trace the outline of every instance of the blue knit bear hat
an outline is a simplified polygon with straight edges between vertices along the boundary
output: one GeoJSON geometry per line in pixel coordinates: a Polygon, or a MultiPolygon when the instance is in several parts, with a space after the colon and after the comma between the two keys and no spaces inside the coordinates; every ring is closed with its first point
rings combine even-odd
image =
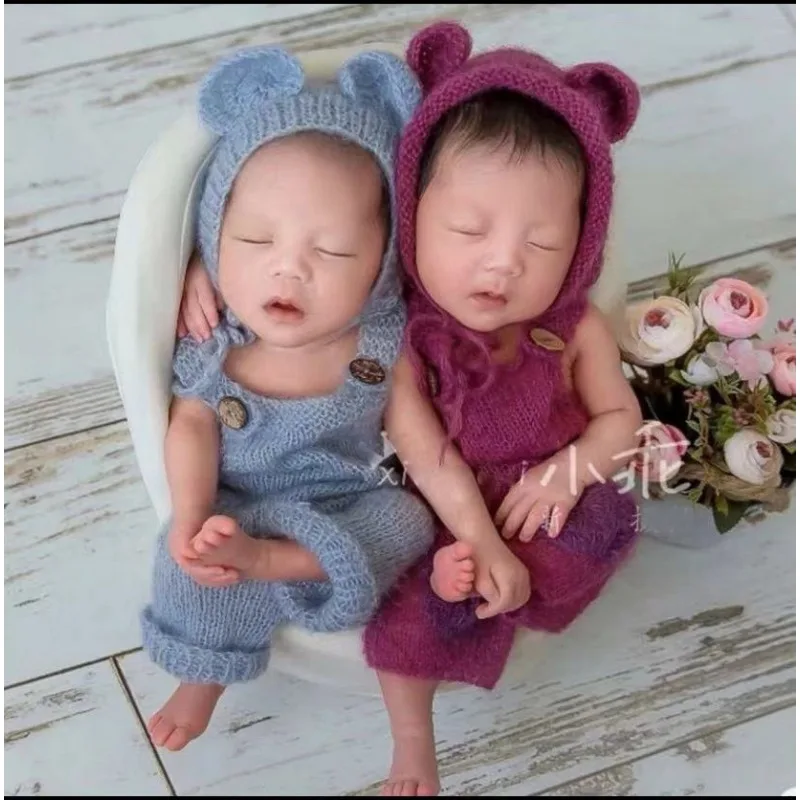
{"type": "Polygon", "coordinates": [[[400,281],[397,265],[394,178],[395,154],[399,136],[422,96],[417,78],[403,60],[389,53],[370,51],[358,54],[343,63],[334,80],[311,87],[299,61],[282,47],[259,47],[242,50],[218,63],[203,80],[199,93],[200,122],[219,138],[208,162],[198,211],[197,236],[202,257],[213,282],[218,285],[218,256],[221,222],[233,181],[248,158],[264,143],[302,131],[315,131],[336,135],[357,144],[373,155],[383,172],[390,195],[390,230],[380,271],[369,302],[360,316],[392,308],[398,301],[400,281]]]}

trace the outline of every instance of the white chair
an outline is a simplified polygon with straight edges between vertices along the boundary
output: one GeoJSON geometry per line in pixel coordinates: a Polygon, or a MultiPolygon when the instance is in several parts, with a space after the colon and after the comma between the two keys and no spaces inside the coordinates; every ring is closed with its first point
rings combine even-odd
{"type": "MultiPolygon", "coordinates": [[[[170,516],[170,501],[164,466],[163,449],[170,401],[171,360],[184,273],[193,248],[194,210],[201,169],[212,148],[213,137],[201,128],[192,109],[170,126],[146,152],[131,181],[120,213],[106,314],[107,333],[111,359],[141,475],[160,524],[170,516]]],[[[375,694],[380,690],[374,673],[364,664],[360,630],[334,634],[316,634],[294,627],[286,627],[274,639],[271,669],[354,693],[375,694]]],[[[503,682],[530,676],[531,667],[548,636],[525,631],[520,633],[503,682]]],[[[309,76],[322,78],[333,74],[338,66],[355,51],[349,47],[315,52],[300,57],[309,76]]],[[[600,307],[610,310],[625,295],[620,270],[607,268],[594,294],[600,307]]],[[[402,54],[397,44],[369,45],[402,54]]]]}

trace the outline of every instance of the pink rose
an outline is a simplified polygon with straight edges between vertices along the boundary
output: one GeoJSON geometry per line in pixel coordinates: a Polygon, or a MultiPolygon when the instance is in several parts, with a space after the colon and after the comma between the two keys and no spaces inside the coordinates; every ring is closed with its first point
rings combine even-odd
{"type": "Polygon", "coordinates": [[[795,375],[796,347],[794,343],[781,343],[772,351],[773,365],[769,375],[776,390],[784,396],[794,396],[796,392],[796,379],[795,375]]]}
{"type": "Polygon", "coordinates": [[[632,363],[642,366],[660,365],[679,358],[689,351],[704,328],[699,308],[689,306],[677,297],[661,296],[654,299],[648,299],[629,305],[617,321],[617,342],[625,358],[632,363]]]}
{"type": "Polygon", "coordinates": [[[737,372],[742,381],[746,382],[751,389],[755,388],[762,383],[766,384],[766,375],[773,369],[774,361],[772,354],[763,348],[754,347],[753,341],[746,339],[732,341],[727,344],[723,342],[710,342],[706,347],[705,358],[716,370],[720,375],[727,376],[737,372]]]}
{"type": "Polygon", "coordinates": [[[638,431],[639,439],[639,446],[632,462],[635,471],[644,477],[646,482],[665,481],[674,476],[683,464],[683,456],[688,449],[689,444],[682,432],[673,426],[650,420],[638,431]]]}
{"type": "Polygon", "coordinates": [[[743,280],[732,278],[720,278],[701,292],[697,302],[708,325],[721,335],[737,339],[747,338],[753,335],[763,326],[768,310],[768,303],[764,293],[743,280]]]}
{"type": "Polygon", "coordinates": [[[753,429],[744,429],[737,432],[726,441],[723,448],[725,461],[731,473],[742,481],[755,485],[777,486],[780,482],[780,472],[784,463],[783,456],[777,444],[753,429]]]}

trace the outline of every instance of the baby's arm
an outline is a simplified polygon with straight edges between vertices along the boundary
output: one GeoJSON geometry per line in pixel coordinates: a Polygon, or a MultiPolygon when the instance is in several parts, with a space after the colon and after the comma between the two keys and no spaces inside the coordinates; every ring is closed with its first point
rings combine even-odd
{"type": "Polygon", "coordinates": [[[524,566],[510,551],[500,537],[492,519],[473,473],[456,448],[450,442],[445,449],[446,434],[431,403],[419,390],[410,360],[404,356],[399,359],[393,374],[393,382],[385,419],[386,432],[408,475],[431,506],[435,514],[457,539],[472,546],[478,562],[478,581],[475,588],[490,602],[480,611],[480,617],[516,609],[527,601],[530,591],[529,576],[524,566]]]}
{"type": "Polygon", "coordinates": [[[219,462],[219,431],[216,415],[204,402],[194,398],[173,397],[170,411],[170,416],[165,445],[165,462],[172,503],[174,524],[183,527],[194,524],[197,530],[212,513],[217,491],[219,462]]]}
{"type": "Polygon", "coordinates": [[[168,537],[170,553],[179,565],[199,582],[219,585],[237,577],[236,571],[217,566],[207,566],[199,564],[191,542],[213,511],[218,482],[219,436],[218,424],[214,412],[198,399],[174,397],[170,409],[170,417],[165,442],[165,466],[172,504],[172,522],[168,537]]]}
{"type": "Polygon", "coordinates": [[[621,454],[632,451],[637,445],[637,433],[642,424],[642,415],[637,399],[622,370],[619,349],[606,319],[598,309],[591,306],[577,328],[574,340],[573,380],[575,389],[591,419],[586,431],[576,442],[578,481],[586,487],[601,479],[606,480],[623,468],[630,458],[620,458],[621,454]]]}
{"type": "Polygon", "coordinates": [[[599,481],[605,481],[623,467],[628,459],[620,459],[621,454],[629,453],[636,446],[636,435],[642,421],[637,400],[622,371],[620,357],[616,342],[602,314],[590,305],[564,355],[565,368],[571,378],[572,385],[588,413],[591,420],[582,436],[546,461],[528,470],[523,481],[516,482],[509,490],[495,514],[495,520],[506,539],[518,535],[522,542],[530,541],[543,526],[552,538],[560,534],[572,510],[587,487],[599,481]]]}

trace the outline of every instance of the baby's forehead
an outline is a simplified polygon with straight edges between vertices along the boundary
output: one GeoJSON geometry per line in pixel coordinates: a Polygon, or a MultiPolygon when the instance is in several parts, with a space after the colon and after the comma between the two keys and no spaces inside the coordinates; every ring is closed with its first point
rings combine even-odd
{"type": "Polygon", "coordinates": [[[567,179],[567,171],[560,168],[566,166],[563,160],[555,150],[538,147],[518,148],[512,142],[466,141],[455,138],[443,142],[431,164],[430,180],[440,186],[465,183],[475,184],[487,179],[494,179],[499,176],[523,179],[532,172],[552,172],[556,177],[567,179]]]}
{"type": "Polygon", "coordinates": [[[342,222],[365,219],[371,216],[382,201],[385,181],[378,161],[367,150],[348,140],[316,131],[308,131],[277,139],[262,145],[247,159],[232,184],[226,210],[228,215],[244,216],[248,218],[280,216],[283,209],[294,212],[301,206],[308,215],[336,218],[342,222]]]}

